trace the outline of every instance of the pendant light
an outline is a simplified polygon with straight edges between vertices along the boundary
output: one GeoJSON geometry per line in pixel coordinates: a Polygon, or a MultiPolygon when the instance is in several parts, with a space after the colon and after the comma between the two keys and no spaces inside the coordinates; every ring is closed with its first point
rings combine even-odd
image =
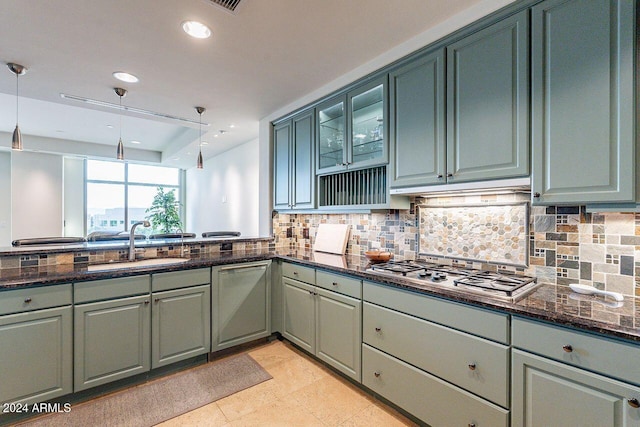
{"type": "Polygon", "coordinates": [[[11,72],[13,72],[16,76],[16,126],[13,133],[12,140],[12,149],[18,151],[22,151],[23,147],[22,138],[20,129],[18,125],[18,110],[19,88],[19,76],[25,74],[27,70],[27,68],[21,65],[14,63],[8,63],[7,65],[11,72]]]}
{"type": "MultiPolygon", "coordinates": [[[[122,135],[122,111],[121,111],[119,120],[120,134],[119,141],[117,147],[117,160],[124,160],[124,148],[121,135],[122,135]]],[[[114,88],[115,93],[119,96],[119,101],[120,111],[122,108],[122,98],[127,95],[127,90],[122,88],[114,88]]]]}
{"type": "Polygon", "coordinates": [[[203,169],[203,160],[201,148],[202,146],[202,113],[207,110],[203,107],[198,107],[200,106],[194,108],[196,109],[196,110],[199,115],[199,151],[197,159],[197,168],[199,169],[203,169]]]}

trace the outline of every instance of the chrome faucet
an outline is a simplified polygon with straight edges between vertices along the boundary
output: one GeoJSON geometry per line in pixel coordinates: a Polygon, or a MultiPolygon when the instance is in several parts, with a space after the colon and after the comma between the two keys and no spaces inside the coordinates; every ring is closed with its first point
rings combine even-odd
{"type": "Polygon", "coordinates": [[[176,231],[180,233],[181,245],[180,257],[184,256],[185,252],[184,243],[184,232],[181,228],[177,228],[176,231]]]}
{"type": "Polygon", "coordinates": [[[150,226],[150,222],[146,220],[144,221],[134,223],[131,227],[129,239],[129,261],[134,261],[135,259],[135,230],[138,225],[143,225],[144,227],[148,227],[150,226]]]}

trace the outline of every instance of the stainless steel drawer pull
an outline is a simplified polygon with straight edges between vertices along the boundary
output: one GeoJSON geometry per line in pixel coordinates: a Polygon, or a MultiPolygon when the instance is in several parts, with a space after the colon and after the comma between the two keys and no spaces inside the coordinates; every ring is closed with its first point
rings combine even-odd
{"type": "Polygon", "coordinates": [[[32,298],[28,297],[24,299],[24,303],[28,304],[32,302],[32,298]]]}
{"type": "Polygon", "coordinates": [[[640,402],[639,400],[635,398],[630,398],[632,399],[628,399],[628,403],[631,407],[636,408],[640,408],[640,402]]]}
{"type": "Polygon", "coordinates": [[[565,352],[569,353],[573,352],[573,349],[571,345],[565,345],[562,347],[565,352]]]}
{"type": "Polygon", "coordinates": [[[474,363],[472,363],[468,365],[468,368],[472,371],[476,370],[476,364],[474,363]]]}
{"type": "Polygon", "coordinates": [[[379,378],[381,376],[380,372],[374,372],[374,376],[377,378],[379,378]]]}

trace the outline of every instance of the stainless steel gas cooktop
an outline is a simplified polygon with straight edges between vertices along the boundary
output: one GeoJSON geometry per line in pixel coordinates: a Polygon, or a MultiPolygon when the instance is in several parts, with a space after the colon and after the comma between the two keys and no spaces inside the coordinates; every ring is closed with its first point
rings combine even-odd
{"type": "Polygon", "coordinates": [[[442,265],[429,262],[425,260],[407,260],[405,261],[393,261],[381,264],[373,264],[366,270],[371,273],[389,276],[402,277],[412,282],[423,284],[435,284],[439,286],[480,295],[505,301],[515,302],[527,295],[537,286],[536,279],[532,277],[506,273],[472,269],[453,265],[442,265]]]}

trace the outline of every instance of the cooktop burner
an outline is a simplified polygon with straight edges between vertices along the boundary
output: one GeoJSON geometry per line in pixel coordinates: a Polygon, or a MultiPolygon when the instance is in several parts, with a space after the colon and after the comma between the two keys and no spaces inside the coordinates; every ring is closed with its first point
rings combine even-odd
{"type": "Polygon", "coordinates": [[[529,293],[536,286],[536,279],[532,277],[474,269],[462,266],[437,264],[424,260],[407,260],[403,261],[391,261],[386,263],[370,265],[368,272],[390,276],[400,276],[415,283],[426,284],[430,283],[450,288],[514,302],[529,293]]]}

